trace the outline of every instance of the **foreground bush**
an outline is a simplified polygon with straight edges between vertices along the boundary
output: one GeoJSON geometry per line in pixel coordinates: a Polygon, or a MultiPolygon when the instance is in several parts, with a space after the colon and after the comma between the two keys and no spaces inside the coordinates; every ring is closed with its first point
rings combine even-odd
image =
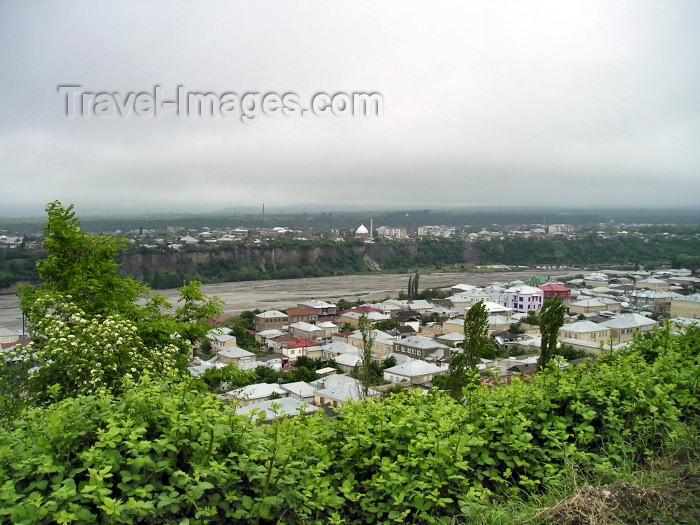
{"type": "Polygon", "coordinates": [[[289,419],[263,426],[234,414],[232,408],[195,389],[192,383],[147,382],[128,385],[121,397],[108,392],[68,399],[42,410],[32,410],[0,432],[0,515],[3,521],[18,523],[381,523],[394,522],[447,523],[501,497],[524,498],[561,479],[572,466],[585,471],[605,469],[633,458],[640,458],[673,437],[680,423],[698,416],[699,330],[693,329],[676,338],[660,332],[637,342],[631,350],[575,369],[559,370],[552,367],[535,378],[488,390],[483,386],[467,393],[464,405],[441,393],[394,395],[380,403],[358,403],[344,407],[336,420],[319,415],[289,419]]]}

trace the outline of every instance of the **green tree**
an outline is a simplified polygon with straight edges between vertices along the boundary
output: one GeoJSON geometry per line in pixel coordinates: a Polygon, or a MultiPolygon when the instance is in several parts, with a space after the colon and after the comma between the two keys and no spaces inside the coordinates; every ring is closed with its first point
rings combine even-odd
{"type": "Polygon", "coordinates": [[[40,403],[90,393],[102,388],[119,392],[124,378],[142,376],[163,377],[179,371],[184,371],[193,342],[203,337],[208,327],[204,321],[219,314],[222,303],[218,298],[208,299],[201,293],[199,281],[180,287],[182,305],[172,314],[167,313],[171,306],[164,297],[157,295],[147,296],[148,288],[138,281],[122,278],[117,273],[116,255],[125,248],[125,240],[87,234],[81,230],[72,206],[65,208],[57,201],[47,205],[48,220],[44,227],[47,258],[37,263],[41,284],[34,287],[25,287],[20,292],[21,306],[33,336],[30,346],[15,356],[38,366],[37,370],[23,380],[28,399],[40,403]]]}
{"type": "Polygon", "coordinates": [[[206,334],[210,330],[209,320],[220,315],[224,304],[223,300],[218,297],[207,298],[207,296],[201,292],[201,282],[197,281],[193,281],[178,288],[180,295],[178,301],[184,304],[175,310],[175,319],[179,322],[181,326],[179,335],[192,343],[195,343],[204,339],[206,334]]]}
{"type": "Polygon", "coordinates": [[[360,331],[362,339],[362,359],[360,365],[360,380],[362,384],[363,392],[363,396],[367,397],[372,375],[372,349],[374,341],[374,333],[371,322],[364,313],[359,317],[358,327],[360,331]]]}
{"type": "Polygon", "coordinates": [[[39,308],[51,308],[52,314],[39,319],[34,325],[35,334],[40,334],[26,348],[16,347],[9,356],[31,363],[38,368],[27,376],[24,391],[33,404],[42,404],[80,395],[92,394],[101,389],[106,389],[116,393],[121,392],[124,377],[136,380],[146,374],[153,378],[165,378],[183,373],[179,363],[181,355],[179,349],[173,344],[162,346],[152,346],[145,344],[133,322],[116,316],[97,315],[89,317],[74,303],[57,301],[49,296],[41,296],[39,308]]]}
{"type": "Polygon", "coordinates": [[[415,299],[418,297],[419,275],[418,271],[416,271],[413,276],[409,276],[409,280],[407,289],[407,293],[408,299],[415,299]]]}
{"type": "Polygon", "coordinates": [[[448,373],[443,383],[444,388],[454,399],[461,399],[463,395],[463,388],[477,379],[477,364],[489,344],[488,331],[488,313],[482,299],[475,304],[465,313],[464,328],[465,339],[460,350],[453,352],[448,373]]]}
{"type": "Polygon", "coordinates": [[[464,331],[465,339],[462,346],[466,357],[466,364],[469,369],[475,370],[484,351],[489,342],[488,333],[488,313],[482,299],[471,307],[465,314],[464,331]]]}
{"type": "MultiPolygon", "coordinates": [[[[37,312],[36,308],[29,308],[41,295],[52,292],[56,292],[70,297],[70,301],[88,316],[95,314],[107,314],[116,312],[133,313],[136,301],[144,295],[147,289],[143,284],[136,280],[123,278],[118,275],[115,257],[126,248],[127,243],[126,239],[116,239],[106,236],[90,235],[82,231],[72,205],[65,208],[57,201],[48,204],[46,208],[48,219],[43,227],[45,234],[43,245],[47,253],[46,259],[37,261],[37,267],[42,284],[37,287],[24,287],[19,292],[23,312],[37,312]]],[[[31,323],[37,318],[29,318],[31,323]]]]}
{"type": "Polygon", "coordinates": [[[374,323],[374,329],[382,331],[389,331],[395,329],[398,325],[398,321],[394,318],[390,318],[390,319],[378,321],[374,323]]]}
{"type": "Polygon", "coordinates": [[[537,370],[543,370],[547,364],[557,352],[557,345],[559,329],[563,326],[565,317],[565,308],[560,298],[556,298],[545,302],[541,310],[540,317],[541,346],[540,351],[540,356],[537,362],[537,370]]]}

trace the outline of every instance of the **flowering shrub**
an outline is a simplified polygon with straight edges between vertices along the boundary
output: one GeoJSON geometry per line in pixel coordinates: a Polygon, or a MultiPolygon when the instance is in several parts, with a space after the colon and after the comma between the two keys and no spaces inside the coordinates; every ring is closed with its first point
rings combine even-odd
{"type": "Polygon", "coordinates": [[[146,372],[155,378],[167,377],[176,371],[180,352],[175,345],[152,346],[144,344],[134,323],[116,316],[96,316],[89,318],[72,302],[57,302],[51,297],[41,297],[37,308],[45,308],[47,313],[35,323],[33,340],[26,348],[14,350],[15,355],[37,365],[27,379],[26,390],[35,401],[54,401],[65,397],[91,394],[100,389],[118,391],[121,387],[123,378],[137,379],[146,372]]]}

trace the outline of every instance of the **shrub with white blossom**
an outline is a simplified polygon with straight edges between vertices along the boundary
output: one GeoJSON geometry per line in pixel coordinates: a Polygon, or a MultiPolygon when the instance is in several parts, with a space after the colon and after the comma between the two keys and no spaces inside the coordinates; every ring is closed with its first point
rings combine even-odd
{"type": "MultiPolygon", "coordinates": [[[[37,306],[46,308],[48,313],[35,324],[33,341],[26,348],[14,351],[38,367],[28,377],[26,387],[28,395],[38,401],[55,401],[66,397],[94,393],[99,390],[119,391],[124,377],[136,380],[145,373],[155,378],[169,376],[177,372],[180,353],[175,345],[152,346],[144,344],[134,323],[117,316],[88,316],[72,302],[65,301],[37,306]]],[[[52,301],[48,296],[38,301],[52,301]]]]}

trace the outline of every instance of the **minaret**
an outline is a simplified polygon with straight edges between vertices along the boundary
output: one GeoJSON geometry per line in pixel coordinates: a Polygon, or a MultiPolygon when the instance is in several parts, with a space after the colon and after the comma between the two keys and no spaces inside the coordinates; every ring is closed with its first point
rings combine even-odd
{"type": "Polygon", "coordinates": [[[373,219],[371,216],[370,221],[370,239],[372,239],[374,237],[373,232],[373,219]]]}

